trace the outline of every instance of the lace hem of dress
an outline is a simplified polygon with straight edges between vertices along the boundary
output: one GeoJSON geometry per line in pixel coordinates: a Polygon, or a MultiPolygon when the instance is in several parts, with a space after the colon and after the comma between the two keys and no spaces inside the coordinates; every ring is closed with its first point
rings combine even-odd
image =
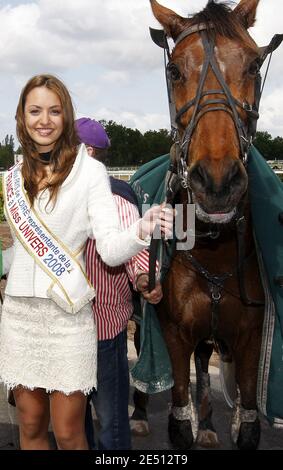
{"type": "Polygon", "coordinates": [[[80,390],[81,389],[72,390],[68,390],[64,389],[64,390],[56,388],[50,388],[40,387],[37,385],[23,385],[22,383],[10,382],[1,379],[1,381],[8,391],[16,388],[19,387],[23,388],[27,390],[33,391],[39,388],[42,388],[46,390],[46,393],[59,392],[67,396],[68,396],[74,393],[80,392],[87,396],[95,390],[95,387],[90,387],[80,390]]]}

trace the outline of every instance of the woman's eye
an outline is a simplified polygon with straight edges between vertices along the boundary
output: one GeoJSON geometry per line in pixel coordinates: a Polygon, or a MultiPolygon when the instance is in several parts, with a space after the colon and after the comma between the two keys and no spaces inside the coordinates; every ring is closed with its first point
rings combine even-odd
{"type": "Polygon", "coordinates": [[[179,80],[181,78],[181,74],[176,64],[173,63],[169,63],[167,67],[167,69],[170,75],[172,80],[175,81],[179,80]]]}
{"type": "Polygon", "coordinates": [[[52,109],[51,114],[57,116],[61,114],[61,111],[59,110],[53,110],[52,109]]]}
{"type": "Polygon", "coordinates": [[[39,110],[30,110],[30,114],[33,115],[38,115],[39,114],[39,110]]]}

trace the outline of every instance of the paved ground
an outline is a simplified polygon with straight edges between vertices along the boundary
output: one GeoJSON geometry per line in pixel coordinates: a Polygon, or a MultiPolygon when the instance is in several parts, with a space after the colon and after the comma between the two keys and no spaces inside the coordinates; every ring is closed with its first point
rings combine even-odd
{"type": "MultiPolygon", "coordinates": [[[[149,407],[149,415],[150,435],[146,437],[133,437],[133,448],[139,450],[162,450],[171,449],[167,431],[167,418],[170,399],[169,391],[150,396],[149,407]]],[[[217,431],[220,443],[220,450],[227,450],[231,449],[229,429],[231,410],[225,403],[220,389],[220,385],[218,377],[218,368],[213,366],[210,369],[211,377],[213,402],[214,406],[214,424],[217,431]]],[[[17,444],[17,433],[16,418],[14,410],[8,403],[2,386],[0,389],[0,449],[5,450],[13,450],[17,444]]],[[[262,418],[262,434],[259,448],[267,450],[283,450],[283,429],[278,430],[271,428],[267,422],[262,418]]],[[[135,352],[132,341],[129,341],[129,362],[131,366],[135,359],[135,352]]],[[[129,408],[129,414],[133,409],[131,392],[131,402],[129,408]]],[[[194,382],[194,375],[192,378],[194,382]]]]}
{"type": "MultiPolygon", "coordinates": [[[[133,437],[133,445],[134,449],[142,450],[149,449],[149,450],[156,449],[162,450],[171,448],[167,432],[167,419],[169,406],[171,397],[169,391],[150,396],[149,407],[148,406],[149,415],[149,422],[151,433],[148,437],[133,437]]],[[[230,431],[231,408],[225,402],[220,386],[219,373],[219,369],[212,365],[210,368],[212,395],[214,411],[213,420],[215,428],[217,432],[220,444],[219,450],[231,450],[230,431]]],[[[273,429],[263,417],[261,420],[262,432],[259,449],[272,450],[283,450],[283,429],[273,429]]],[[[134,364],[135,354],[133,343],[129,341],[129,356],[130,364],[134,364]]],[[[194,383],[195,376],[192,371],[192,382],[194,383]]],[[[134,409],[130,406],[131,410],[134,409]]],[[[200,449],[200,447],[194,447],[200,449]]]]}

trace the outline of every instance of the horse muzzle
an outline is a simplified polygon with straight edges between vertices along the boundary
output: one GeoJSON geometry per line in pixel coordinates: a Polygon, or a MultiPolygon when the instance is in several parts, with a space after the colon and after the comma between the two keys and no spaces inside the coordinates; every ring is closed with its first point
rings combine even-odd
{"type": "Polygon", "coordinates": [[[206,223],[223,224],[229,223],[235,215],[237,207],[247,189],[248,179],[244,166],[240,160],[228,160],[223,164],[205,161],[200,160],[193,165],[190,170],[188,175],[189,183],[192,193],[192,199],[196,206],[196,215],[198,219],[206,223]]]}

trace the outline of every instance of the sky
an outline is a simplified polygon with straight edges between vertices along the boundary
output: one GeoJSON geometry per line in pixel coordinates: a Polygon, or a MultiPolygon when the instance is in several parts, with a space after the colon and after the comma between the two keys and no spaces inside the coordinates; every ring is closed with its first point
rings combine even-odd
{"type": "MultiPolygon", "coordinates": [[[[75,107],[77,117],[85,116],[97,119],[113,120],[128,127],[137,128],[142,132],[170,127],[164,72],[163,51],[152,43],[149,34],[149,26],[158,28],[159,26],[151,11],[149,0],[0,0],[0,142],[8,134],[15,134],[15,122],[14,117],[20,91],[30,77],[40,73],[49,73],[54,74],[64,81],[70,91],[75,107]]],[[[283,135],[283,45],[275,51],[261,104],[258,130],[266,130],[274,137],[283,135]]],[[[260,0],[255,27],[251,28],[250,33],[260,46],[267,45],[275,33],[283,32],[283,0],[260,0]]],[[[163,4],[185,17],[202,9],[208,0],[159,0],[163,4]]]]}

